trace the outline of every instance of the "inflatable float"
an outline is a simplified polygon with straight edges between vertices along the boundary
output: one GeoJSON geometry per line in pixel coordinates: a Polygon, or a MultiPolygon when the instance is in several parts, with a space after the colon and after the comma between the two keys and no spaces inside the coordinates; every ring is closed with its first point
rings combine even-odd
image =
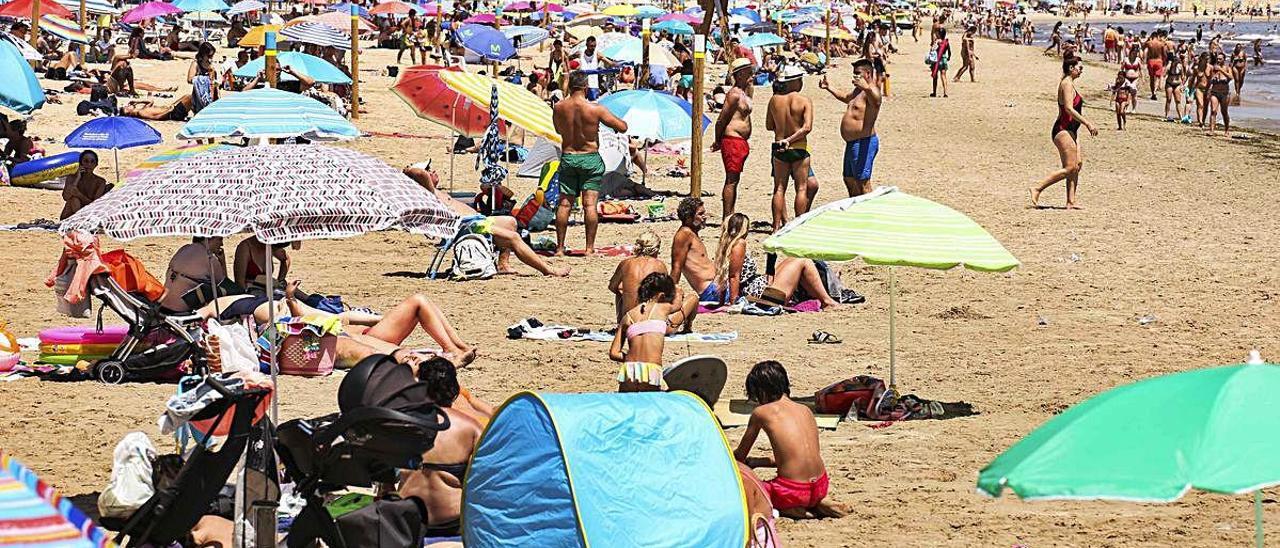
{"type": "Polygon", "coordinates": [[[9,172],[9,183],[14,186],[50,188],[61,185],[57,183],[50,184],[46,183],[75,173],[78,167],[80,152],[74,151],[68,151],[15,165],[9,172]]]}
{"type": "Polygon", "coordinates": [[[124,339],[128,332],[128,326],[106,326],[101,332],[91,327],[64,327],[47,329],[40,332],[38,337],[42,346],[51,345],[119,345],[124,339]]]}

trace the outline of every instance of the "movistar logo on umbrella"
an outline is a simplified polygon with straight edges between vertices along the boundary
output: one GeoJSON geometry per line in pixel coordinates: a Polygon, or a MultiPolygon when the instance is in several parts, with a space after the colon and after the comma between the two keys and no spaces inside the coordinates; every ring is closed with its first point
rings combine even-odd
{"type": "Polygon", "coordinates": [[[500,45],[495,43],[490,45],[490,50],[492,54],[496,56],[501,54],[501,49],[500,45]]]}

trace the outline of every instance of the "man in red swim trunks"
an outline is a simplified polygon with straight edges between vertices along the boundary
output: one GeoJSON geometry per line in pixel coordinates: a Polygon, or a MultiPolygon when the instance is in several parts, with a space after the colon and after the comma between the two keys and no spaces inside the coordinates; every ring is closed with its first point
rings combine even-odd
{"type": "Polygon", "coordinates": [[[734,454],[735,458],[749,467],[776,467],[778,476],[761,484],[775,509],[783,516],[798,519],[808,517],[841,517],[846,513],[844,509],[824,500],[828,493],[829,481],[821,453],[816,422],[809,408],[790,399],[790,387],[785,369],[777,361],[765,361],[755,365],[746,378],[746,391],[749,398],[760,404],[752,411],[747,429],[734,454]],[[748,458],[751,448],[762,428],[767,436],[773,449],[773,457],[748,458]]]}
{"type": "Polygon", "coordinates": [[[1164,36],[1164,31],[1155,31],[1150,36],[1144,46],[1149,77],[1150,93],[1153,100],[1157,98],[1155,91],[1158,87],[1163,90],[1163,85],[1160,80],[1164,75],[1164,61],[1169,47],[1164,36]]]}
{"type": "Polygon", "coordinates": [[[730,66],[734,84],[726,93],[724,106],[717,119],[715,126],[715,137],[710,150],[721,152],[726,174],[726,178],[722,195],[722,219],[726,219],[735,212],[737,186],[746,160],[750,153],[749,139],[752,131],[751,114],[753,109],[751,93],[754,68],[750,60],[744,57],[737,57],[730,66]]]}

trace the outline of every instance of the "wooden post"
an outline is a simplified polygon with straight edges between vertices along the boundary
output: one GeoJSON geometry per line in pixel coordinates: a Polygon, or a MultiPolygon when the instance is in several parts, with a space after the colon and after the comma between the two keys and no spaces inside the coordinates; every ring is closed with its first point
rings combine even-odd
{"type": "Polygon", "coordinates": [[[704,69],[706,50],[706,36],[701,34],[695,34],[694,38],[693,67],[693,109],[691,123],[690,197],[700,197],[702,190],[702,171],[703,133],[701,129],[701,122],[705,105],[703,94],[704,69]]]}
{"type": "Polygon", "coordinates": [[[642,43],[642,61],[641,65],[637,71],[637,75],[635,88],[640,89],[647,80],[649,69],[649,56],[651,36],[650,23],[650,19],[646,18],[642,20],[642,31],[641,35],[642,43]]]}
{"type": "Polygon", "coordinates": [[[264,64],[269,87],[276,88],[278,84],[278,79],[277,44],[275,32],[267,31],[264,36],[265,56],[264,64]]]}
{"type": "Polygon", "coordinates": [[[33,47],[37,47],[38,37],[40,32],[39,27],[40,17],[40,0],[32,0],[32,15],[29,33],[29,42],[33,47]]]}
{"type": "Polygon", "coordinates": [[[731,65],[737,56],[737,51],[731,50],[728,46],[730,38],[728,22],[729,15],[727,6],[729,0],[716,0],[716,3],[719,8],[720,16],[720,24],[722,35],[721,41],[722,45],[722,50],[725,54],[725,62],[731,65]]]}
{"type": "Polygon", "coordinates": [[[351,76],[352,80],[351,89],[351,105],[349,111],[352,120],[359,119],[359,110],[360,106],[359,97],[359,41],[358,37],[359,29],[359,21],[358,6],[354,3],[350,6],[351,28],[351,76]]]}
{"type": "Polygon", "coordinates": [[[826,63],[830,65],[831,61],[830,47],[831,39],[831,30],[830,26],[831,18],[831,11],[828,7],[824,18],[825,34],[824,54],[826,57],[826,63]]]}
{"type": "Polygon", "coordinates": [[[86,0],[80,0],[79,9],[79,14],[80,28],[82,32],[86,32],[87,10],[86,0]]]}
{"type": "Polygon", "coordinates": [[[436,43],[437,47],[440,48],[441,58],[445,65],[448,66],[448,53],[443,49],[444,39],[444,32],[442,18],[442,4],[440,0],[435,1],[436,13],[436,20],[437,24],[436,43]]]}

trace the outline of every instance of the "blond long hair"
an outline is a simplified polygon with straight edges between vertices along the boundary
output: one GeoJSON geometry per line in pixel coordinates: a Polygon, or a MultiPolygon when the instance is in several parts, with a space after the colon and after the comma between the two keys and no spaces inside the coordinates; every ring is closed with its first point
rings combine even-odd
{"type": "Polygon", "coordinates": [[[731,251],[737,243],[745,239],[750,225],[748,217],[741,213],[733,213],[723,224],[714,263],[716,272],[714,281],[718,287],[724,289],[727,282],[731,251]]]}

